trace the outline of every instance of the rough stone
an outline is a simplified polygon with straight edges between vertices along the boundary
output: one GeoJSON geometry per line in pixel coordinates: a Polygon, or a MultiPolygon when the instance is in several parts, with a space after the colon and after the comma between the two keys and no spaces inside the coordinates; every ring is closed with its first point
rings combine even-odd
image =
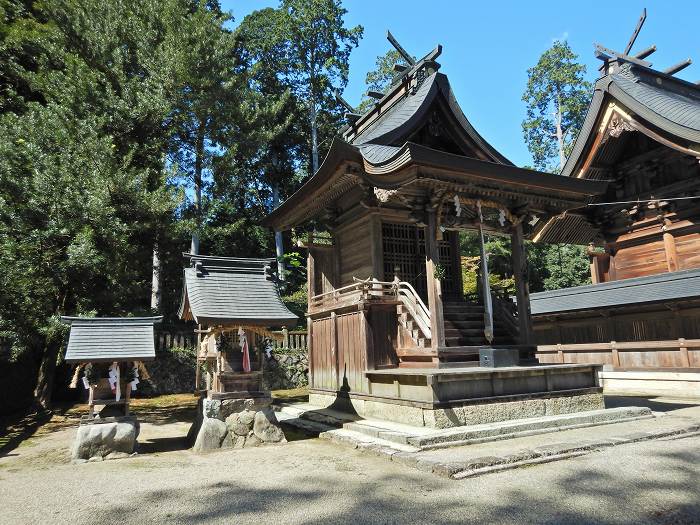
{"type": "Polygon", "coordinates": [[[241,448],[247,448],[256,447],[262,444],[262,440],[253,434],[247,437],[243,438],[244,440],[242,444],[241,443],[241,448]]]}
{"type": "Polygon", "coordinates": [[[121,452],[129,454],[134,451],[139,430],[139,422],[132,418],[113,422],[81,425],[78,430],[71,454],[72,459],[90,459],[96,456],[104,457],[113,452],[121,452]]]}
{"type": "Polygon", "coordinates": [[[567,396],[555,397],[545,400],[545,405],[546,415],[555,415],[585,411],[597,410],[605,408],[603,394],[601,393],[588,394],[572,396],[567,396]]]}
{"type": "Polygon", "coordinates": [[[254,435],[262,441],[268,443],[277,443],[286,441],[285,437],[274,412],[271,408],[265,408],[257,413],[256,412],[253,427],[254,435]]]}
{"type": "Polygon", "coordinates": [[[253,411],[245,410],[241,412],[232,414],[226,418],[226,425],[230,433],[240,436],[247,436],[252,429],[256,413],[253,411]]]}
{"type": "Polygon", "coordinates": [[[211,418],[205,418],[199,432],[192,450],[195,452],[207,452],[220,449],[223,441],[227,434],[227,428],[225,423],[217,419],[211,418]]]}
{"type": "Polygon", "coordinates": [[[104,459],[103,457],[98,455],[99,456],[94,456],[88,459],[88,462],[100,462],[104,461],[104,459]]]}

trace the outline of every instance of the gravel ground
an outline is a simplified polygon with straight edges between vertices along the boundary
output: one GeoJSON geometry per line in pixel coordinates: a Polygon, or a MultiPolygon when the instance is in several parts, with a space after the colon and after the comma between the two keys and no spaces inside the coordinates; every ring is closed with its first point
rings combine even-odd
{"type": "Polygon", "coordinates": [[[624,445],[568,460],[458,481],[445,479],[332,443],[314,439],[291,442],[285,445],[196,455],[182,449],[186,423],[148,424],[142,425],[142,454],[131,459],[76,465],[68,463],[66,450],[76,430],[62,430],[28,441],[0,459],[0,523],[159,523],[461,523],[468,522],[503,523],[700,523],[700,436],[690,436],[624,445]]]}

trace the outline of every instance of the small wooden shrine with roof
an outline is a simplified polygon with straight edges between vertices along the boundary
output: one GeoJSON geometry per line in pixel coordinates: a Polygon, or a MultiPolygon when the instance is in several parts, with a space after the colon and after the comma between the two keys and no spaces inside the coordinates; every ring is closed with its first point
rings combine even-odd
{"type": "Polygon", "coordinates": [[[262,387],[263,342],[265,337],[274,337],[270,329],[295,326],[298,317],[288,310],[281,301],[271,269],[275,259],[238,258],[183,254],[189,266],[184,269],[183,292],[179,315],[184,320],[197,322],[198,326],[196,389],[202,390],[200,368],[206,368],[205,389],[211,398],[267,396],[262,387]]]}
{"type": "Polygon", "coordinates": [[[563,178],[592,181],[609,181],[607,190],[575,212],[553,217],[536,225],[534,238],[541,241],[588,244],[592,285],[532,294],[532,310],[535,317],[535,339],[540,345],[540,357],[547,362],[599,362],[621,370],[681,370],[687,372],[700,369],[700,165],[700,85],[674,76],[692,63],[690,58],[666,69],[654,69],[648,59],[656,50],[655,44],[633,53],[632,49],[646,18],[645,9],[629,42],[621,53],[596,44],[595,53],[601,61],[600,73],[583,127],[562,172],[563,178]]]}
{"type": "Polygon", "coordinates": [[[83,383],[89,391],[89,419],[97,416],[95,407],[121,407],[124,416],[128,416],[131,392],[137,385],[140,373],[142,378],[147,378],[145,368],[142,363],[155,359],[154,334],[154,324],[161,321],[163,317],[61,317],[62,322],[70,324],[70,333],[65,358],[66,363],[76,364],[72,387],[78,387],[80,371],[84,373],[83,383]]]}
{"type": "MultiPolygon", "coordinates": [[[[499,390],[474,388],[475,382],[464,378],[477,367],[484,348],[503,348],[516,353],[513,363],[534,363],[524,240],[533,234],[536,226],[552,217],[583,206],[606,191],[607,182],[563,177],[514,166],[477,132],[460,109],[446,75],[440,72],[441,45],[417,61],[388,35],[408,64],[400,67],[387,93],[367,93],[377,100],[366,114],[357,115],[347,102],[347,125],[333,142],[321,168],[267,218],[265,223],[279,231],[307,224],[324,234],[309,233],[308,248],[310,383],[312,395],[343,393],[351,398],[397,403],[414,402],[425,410],[466,400],[497,395],[499,390]],[[512,239],[517,302],[491,294],[482,243],[481,295],[478,301],[468,301],[463,297],[458,234],[463,229],[508,236],[512,239]]],[[[517,394],[553,395],[553,382],[544,382],[544,371],[539,369],[538,378],[517,394]]],[[[595,387],[596,381],[588,370],[569,373],[569,378],[584,374],[571,384],[582,389],[595,387]]]]}

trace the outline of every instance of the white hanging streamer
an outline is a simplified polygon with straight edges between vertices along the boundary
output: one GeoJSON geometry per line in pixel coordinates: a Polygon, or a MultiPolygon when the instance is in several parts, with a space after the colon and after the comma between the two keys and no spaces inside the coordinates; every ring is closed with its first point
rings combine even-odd
{"type": "Polygon", "coordinates": [[[135,363],[133,369],[133,375],[134,379],[130,382],[131,391],[136,391],[137,389],[136,385],[140,382],[139,377],[139,372],[138,367],[135,363]]]}
{"type": "Polygon", "coordinates": [[[462,207],[461,209],[461,202],[458,195],[454,194],[454,202],[456,214],[457,218],[461,216],[462,207]]]}
{"type": "Polygon", "coordinates": [[[506,216],[505,210],[501,209],[499,209],[499,215],[498,220],[501,227],[505,226],[506,216]]]}
{"type": "Polygon", "coordinates": [[[115,400],[118,401],[121,399],[120,378],[120,373],[119,366],[117,362],[113,362],[109,369],[109,375],[108,379],[110,386],[112,390],[115,394],[115,400]]]}
{"type": "Polygon", "coordinates": [[[532,215],[532,219],[529,221],[529,225],[531,226],[535,226],[540,219],[539,218],[537,215],[532,215]]]}

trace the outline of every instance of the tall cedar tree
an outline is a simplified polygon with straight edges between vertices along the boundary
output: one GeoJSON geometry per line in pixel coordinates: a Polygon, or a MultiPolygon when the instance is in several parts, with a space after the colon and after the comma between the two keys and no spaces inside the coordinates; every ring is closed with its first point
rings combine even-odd
{"type": "Polygon", "coordinates": [[[336,89],[342,90],[348,82],[350,52],[358,45],[363,33],[363,27],[358,25],[353,28],[345,28],[344,17],[348,10],[343,8],[340,0],[282,0],[279,8],[283,11],[281,34],[288,43],[289,72],[293,88],[301,99],[307,104],[311,137],[311,169],[314,173],[319,167],[319,144],[320,112],[327,112],[331,108],[336,108],[336,118],[339,114],[338,105],[334,100],[334,93],[336,89]]]}
{"type": "Polygon", "coordinates": [[[584,79],[586,67],[576,61],[578,57],[573,52],[566,41],[555,41],[552,47],[542,54],[535,67],[528,69],[528,84],[522,99],[527,105],[527,119],[523,121],[522,128],[527,146],[533,157],[535,168],[545,171],[557,171],[555,167],[558,163],[558,172],[562,169],[569,153],[576,135],[582,124],[590,101],[591,91],[591,84],[584,79]]]}

